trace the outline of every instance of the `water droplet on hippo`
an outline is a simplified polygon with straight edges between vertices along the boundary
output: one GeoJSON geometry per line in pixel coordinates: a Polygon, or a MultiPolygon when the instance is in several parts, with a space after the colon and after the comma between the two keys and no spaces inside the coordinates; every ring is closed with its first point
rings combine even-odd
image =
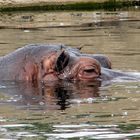
{"type": "Polygon", "coordinates": [[[46,103],[42,102],[39,102],[39,105],[44,105],[46,103]]]}
{"type": "Polygon", "coordinates": [[[93,103],[93,99],[92,98],[88,98],[87,101],[89,103],[93,103]]]}

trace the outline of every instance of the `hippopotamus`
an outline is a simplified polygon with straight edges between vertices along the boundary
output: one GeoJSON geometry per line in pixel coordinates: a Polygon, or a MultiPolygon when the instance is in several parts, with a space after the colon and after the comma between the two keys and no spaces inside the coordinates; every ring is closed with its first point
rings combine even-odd
{"type": "Polygon", "coordinates": [[[6,80],[23,81],[32,82],[30,83],[41,81],[41,82],[48,81],[64,80],[73,81],[84,81],[105,80],[109,80],[115,77],[117,77],[122,76],[134,78],[133,74],[132,76],[131,74],[129,77],[127,73],[118,72],[112,70],[111,67],[111,62],[107,56],[99,54],[85,54],[80,52],[79,49],[67,47],[63,45],[41,44],[31,44],[24,47],[18,49],[13,52],[6,55],[2,57],[0,57],[0,80],[6,80]]]}

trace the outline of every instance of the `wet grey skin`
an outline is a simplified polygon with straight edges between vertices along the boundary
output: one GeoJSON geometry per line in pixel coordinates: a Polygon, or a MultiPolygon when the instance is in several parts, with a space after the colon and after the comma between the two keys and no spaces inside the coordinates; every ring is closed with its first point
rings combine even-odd
{"type": "Polygon", "coordinates": [[[125,79],[132,80],[138,80],[140,79],[140,75],[134,75],[130,73],[120,72],[122,71],[116,71],[111,69],[111,62],[107,56],[100,54],[87,54],[81,53],[79,49],[70,48],[63,45],[36,44],[32,44],[18,49],[13,52],[6,55],[2,57],[0,57],[0,80],[12,80],[19,81],[21,80],[30,82],[37,81],[65,80],[76,81],[80,81],[84,80],[91,81],[98,79],[102,81],[107,80],[111,80],[118,77],[121,77],[125,79]]]}

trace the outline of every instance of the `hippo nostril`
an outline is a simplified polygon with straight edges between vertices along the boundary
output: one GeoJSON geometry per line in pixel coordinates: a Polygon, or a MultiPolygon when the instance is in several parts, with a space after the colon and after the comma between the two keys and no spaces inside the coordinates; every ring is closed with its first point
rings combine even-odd
{"type": "Polygon", "coordinates": [[[79,77],[77,77],[81,80],[93,80],[99,76],[98,72],[96,67],[90,66],[86,66],[80,70],[78,74],[79,77]]]}
{"type": "Polygon", "coordinates": [[[84,72],[89,73],[95,72],[95,69],[85,69],[84,72]]]}

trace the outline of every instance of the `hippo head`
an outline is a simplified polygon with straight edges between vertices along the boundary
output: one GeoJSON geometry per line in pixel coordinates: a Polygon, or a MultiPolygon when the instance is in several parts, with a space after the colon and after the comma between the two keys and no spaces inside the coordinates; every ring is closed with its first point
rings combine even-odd
{"type": "Polygon", "coordinates": [[[43,59],[42,63],[41,64],[42,73],[41,80],[46,81],[50,81],[62,79],[63,80],[69,80],[74,81],[85,80],[89,81],[97,79],[100,75],[101,71],[101,67],[98,61],[92,58],[88,57],[72,56],[67,52],[64,50],[60,51],[62,52],[56,52],[50,53],[50,55],[43,59]]]}

